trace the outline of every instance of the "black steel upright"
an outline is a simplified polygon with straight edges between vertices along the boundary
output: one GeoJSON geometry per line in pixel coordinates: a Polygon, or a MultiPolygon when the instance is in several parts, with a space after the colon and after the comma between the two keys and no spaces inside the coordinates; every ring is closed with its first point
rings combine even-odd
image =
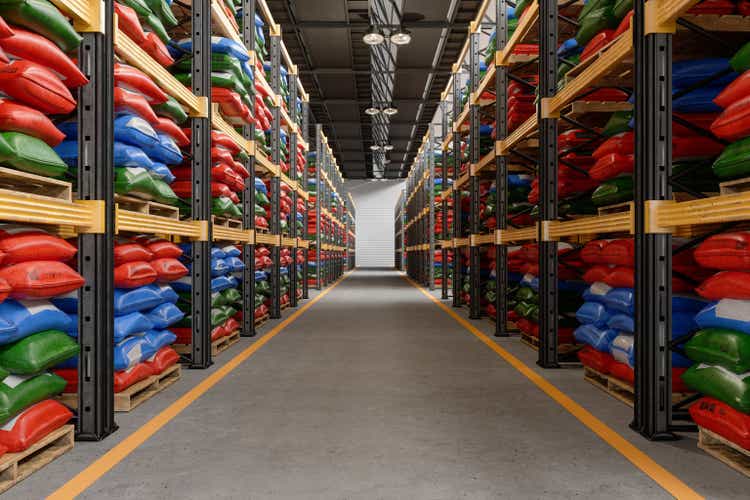
{"type": "Polygon", "coordinates": [[[211,232],[211,185],[210,125],[211,63],[211,0],[193,0],[191,9],[192,53],[191,77],[193,93],[197,96],[204,96],[207,101],[205,116],[193,117],[191,121],[192,193],[192,217],[196,220],[204,222],[207,226],[206,240],[197,241],[192,244],[192,327],[191,368],[208,368],[211,364],[210,282],[211,232]]]}
{"type": "Polygon", "coordinates": [[[79,157],[78,162],[78,192],[81,200],[101,200],[104,204],[104,232],[100,234],[81,234],[78,239],[78,270],[87,282],[79,292],[78,323],[80,349],[78,373],[78,417],[76,423],[76,438],[82,440],[101,440],[117,429],[114,419],[113,304],[113,237],[114,233],[113,172],[113,48],[112,27],[113,11],[111,2],[102,2],[102,32],[84,32],[78,56],[80,68],[90,81],[80,89],[77,112],[79,157]]]}
{"type": "MultiPolygon", "coordinates": [[[[462,213],[461,190],[457,185],[457,181],[459,176],[462,158],[461,145],[461,139],[457,129],[453,127],[452,135],[453,139],[453,206],[453,231],[454,243],[456,238],[462,238],[463,233],[462,226],[462,213]]],[[[461,248],[454,245],[453,294],[453,307],[460,307],[463,301],[462,290],[463,261],[461,248]]],[[[454,125],[458,116],[461,112],[461,92],[460,85],[461,75],[460,64],[456,64],[453,69],[452,82],[452,92],[453,100],[452,107],[454,125]]]]}
{"type": "MultiPolygon", "coordinates": [[[[495,336],[509,336],[507,329],[507,304],[508,282],[507,257],[507,246],[502,242],[495,246],[495,278],[496,292],[495,305],[496,313],[495,336]]],[[[496,172],[495,182],[496,188],[496,208],[495,212],[498,230],[502,231],[507,229],[507,194],[508,190],[507,175],[508,157],[504,154],[497,155],[495,160],[496,172]]],[[[495,80],[496,94],[496,123],[496,140],[504,140],[507,136],[508,131],[507,122],[507,96],[508,70],[507,66],[496,66],[495,80]]],[[[502,51],[507,44],[508,34],[507,4],[505,0],[496,0],[496,51],[502,51]]]]}
{"type": "MultiPolygon", "coordinates": [[[[243,247],[243,260],[244,264],[243,277],[243,307],[241,336],[250,337],[255,335],[255,323],[254,319],[255,303],[255,245],[246,243],[243,247]]],[[[243,229],[248,230],[255,230],[254,210],[255,204],[255,156],[249,156],[246,167],[250,175],[245,181],[242,197],[243,215],[243,229]]],[[[255,0],[243,0],[243,16],[242,31],[243,43],[249,51],[255,51],[255,26],[254,22],[255,8],[255,0]]],[[[254,141],[254,123],[243,125],[243,137],[247,140],[254,141]]],[[[255,99],[250,99],[249,107],[252,115],[255,116],[255,99]]]]}
{"type": "Polygon", "coordinates": [[[321,169],[323,168],[326,156],[323,150],[323,133],[321,124],[316,124],[316,159],[315,178],[316,188],[315,193],[316,197],[315,210],[316,218],[315,223],[316,227],[315,242],[316,268],[316,289],[321,291],[322,285],[322,275],[324,271],[324,267],[321,262],[322,251],[321,247],[323,239],[321,233],[322,224],[321,223],[321,211],[323,200],[325,187],[321,181],[321,169]]]}
{"type": "MultiPolygon", "coordinates": [[[[302,285],[303,293],[303,299],[309,299],[308,267],[309,261],[309,246],[303,249],[304,257],[302,276],[303,281],[302,285]]],[[[302,110],[302,124],[301,128],[303,140],[309,145],[310,141],[309,136],[309,103],[303,99],[302,110]]],[[[303,221],[301,238],[309,244],[308,232],[309,212],[309,199],[305,204],[305,209],[303,212],[303,221]]],[[[308,169],[309,155],[307,155],[302,175],[302,188],[307,191],[308,189],[308,169]]]]}
{"type": "MultiPolygon", "coordinates": [[[[442,151],[441,182],[441,203],[442,217],[441,232],[442,236],[441,240],[447,240],[449,227],[448,220],[448,202],[445,194],[448,189],[448,163],[449,155],[447,149],[442,151]]],[[[441,295],[441,299],[448,299],[448,287],[449,265],[448,259],[449,253],[449,249],[445,246],[441,244],[441,253],[442,261],[441,268],[442,272],[441,295]]],[[[443,100],[440,104],[441,110],[441,127],[443,140],[447,136],[449,129],[449,122],[446,110],[446,104],[443,100]]]]}
{"type": "MultiPolygon", "coordinates": [[[[558,245],[556,241],[547,241],[541,228],[546,224],[556,220],[558,213],[557,201],[558,195],[557,162],[557,118],[542,115],[541,106],[538,119],[540,141],[539,145],[540,163],[539,161],[540,210],[539,225],[540,229],[539,246],[539,350],[538,365],[547,368],[559,367],[558,358],[558,308],[557,293],[558,245]]],[[[555,95],[557,86],[558,6],[557,0],[540,0],[539,31],[540,47],[539,70],[539,94],[541,100],[555,95]]]]}
{"type": "Polygon", "coordinates": [[[479,177],[473,173],[474,166],[480,161],[480,128],[479,105],[473,101],[473,97],[479,86],[480,74],[479,39],[482,32],[478,30],[469,34],[469,61],[470,65],[469,94],[468,102],[470,127],[469,136],[469,165],[470,213],[470,245],[469,249],[470,261],[470,310],[469,317],[473,319],[481,318],[480,246],[473,240],[480,232],[480,184],[479,177]]]}
{"type": "MultiPolygon", "coordinates": [[[[297,276],[297,252],[298,248],[297,239],[297,213],[298,194],[297,189],[293,189],[291,197],[292,201],[292,209],[290,215],[289,228],[290,236],[294,241],[292,248],[292,260],[289,271],[290,286],[289,295],[290,307],[297,307],[298,303],[297,294],[298,283],[297,276]]],[[[297,143],[298,145],[297,128],[289,133],[288,138],[289,142],[288,146],[289,162],[289,177],[294,185],[297,180],[297,143]]],[[[297,121],[297,104],[296,106],[298,78],[296,72],[292,72],[289,67],[289,101],[288,106],[290,121],[296,125],[297,121]]]]}
{"type": "Polygon", "coordinates": [[[670,200],[672,195],[669,180],[672,168],[672,104],[671,93],[672,35],[668,33],[644,33],[644,0],[636,0],[635,5],[634,28],[636,104],[635,109],[635,152],[636,160],[634,173],[636,242],[635,269],[635,321],[638,326],[635,336],[636,353],[634,418],[631,427],[650,440],[674,439],[674,435],[670,430],[672,409],[671,388],[671,355],[669,347],[671,331],[672,261],[672,236],[668,233],[653,232],[647,225],[648,205],[652,200],[670,200]]]}
{"type": "MultiPolygon", "coordinates": [[[[281,123],[281,104],[279,100],[281,85],[280,65],[281,61],[280,33],[275,33],[277,26],[270,26],[271,89],[273,90],[275,100],[272,107],[272,113],[273,119],[271,137],[272,162],[275,167],[280,169],[281,151],[281,137],[280,133],[281,123]]],[[[272,266],[271,279],[272,297],[270,311],[270,318],[281,318],[281,266],[280,257],[281,243],[280,239],[272,246],[271,251],[272,266]]],[[[274,175],[271,179],[271,217],[270,230],[275,237],[280,238],[281,233],[280,210],[280,175],[274,175]]]]}

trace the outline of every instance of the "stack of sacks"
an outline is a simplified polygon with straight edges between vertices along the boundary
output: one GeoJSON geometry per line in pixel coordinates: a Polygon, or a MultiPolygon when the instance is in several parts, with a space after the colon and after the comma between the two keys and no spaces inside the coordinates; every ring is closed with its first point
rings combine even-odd
{"type": "Polygon", "coordinates": [[[480,181],[480,231],[484,233],[493,231],[497,228],[497,223],[495,215],[496,205],[496,186],[494,181],[480,181]]]}
{"type": "Polygon", "coordinates": [[[313,248],[308,248],[308,264],[307,262],[308,269],[308,286],[317,286],[317,281],[319,264],[316,259],[316,250],[313,248]]]}
{"type": "Polygon", "coordinates": [[[0,164],[24,171],[53,178],[76,177],[68,171],[68,165],[53,148],[59,146],[66,135],[55,127],[54,121],[63,118],[75,110],[77,104],[72,92],[89,81],[67,54],[74,51],[80,46],[81,38],[64,15],[52,4],[45,0],[32,2],[5,2],[0,7],[0,91],[4,96],[0,103],[0,164]]]}
{"type": "Polygon", "coordinates": [[[453,231],[453,198],[452,196],[447,199],[447,212],[443,213],[443,204],[441,203],[436,206],[435,216],[434,231],[436,240],[445,240],[452,239],[453,231]],[[447,217],[447,222],[448,232],[443,235],[443,217],[447,217]]]}
{"type": "Polygon", "coordinates": [[[523,78],[529,84],[527,85],[514,80],[508,82],[507,91],[508,98],[507,103],[507,129],[508,133],[512,133],[515,129],[536,113],[535,102],[536,98],[535,93],[535,88],[538,83],[538,75],[528,75],[523,78]]]}
{"type": "Polygon", "coordinates": [[[268,314],[272,291],[269,278],[273,262],[270,257],[271,251],[267,246],[256,245],[255,250],[255,295],[254,299],[255,303],[254,318],[256,320],[268,314]]]}
{"type": "MultiPolygon", "coordinates": [[[[584,303],[575,314],[581,325],[575,331],[576,340],[589,346],[578,355],[584,364],[599,371],[632,384],[634,360],[634,242],[632,238],[609,240],[594,240],[586,244],[581,252],[581,260],[590,265],[583,277],[589,286],[582,294],[584,303]]],[[[673,339],[687,334],[696,328],[692,316],[704,305],[703,301],[689,295],[693,290],[694,285],[705,273],[693,259],[692,252],[688,250],[674,255],[672,284],[675,294],[672,304],[673,339]]],[[[690,363],[681,354],[673,353],[674,392],[685,392],[684,385],[679,383],[679,376],[690,363]]],[[[679,246],[680,242],[676,241],[674,246],[679,246]]]]}
{"type": "Polygon", "coordinates": [[[461,281],[461,298],[460,302],[462,305],[466,305],[470,304],[470,278],[469,274],[470,270],[470,259],[469,250],[466,246],[459,249],[459,260],[456,264],[460,266],[462,280],[461,281]]]}
{"type": "Polygon", "coordinates": [[[507,250],[507,269],[508,281],[506,302],[507,304],[507,315],[508,321],[516,322],[521,317],[515,311],[515,290],[520,286],[520,282],[523,277],[523,270],[525,263],[524,259],[526,252],[522,246],[509,246],[507,250]]]}
{"type": "Polygon", "coordinates": [[[255,14],[254,22],[254,26],[255,50],[259,57],[258,58],[261,62],[267,59],[269,55],[266,45],[266,40],[264,32],[264,28],[265,24],[262,19],[258,14],[255,14]]]}
{"type": "Polygon", "coordinates": [[[486,280],[482,284],[482,292],[483,298],[482,307],[489,317],[496,319],[496,310],[495,305],[497,288],[496,287],[496,259],[495,252],[493,247],[488,247],[486,254],[488,275],[486,280]]]}
{"type": "Polygon", "coordinates": [[[685,353],[695,363],[682,376],[683,381],[690,387],[706,396],[690,407],[691,416],[697,424],[722,436],[745,449],[750,451],[750,232],[738,232],[713,235],[695,249],[695,258],[702,266],[718,272],[710,277],[697,288],[697,292],[711,302],[694,317],[698,330],[685,345],[685,353]]]}
{"type": "Polygon", "coordinates": [[[511,227],[520,227],[529,226],[535,223],[531,213],[535,206],[527,201],[531,188],[533,177],[527,174],[509,174],[507,177],[508,190],[507,199],[507,224],[511,227]]]}
{"type": "Polygon", "coordinates": [[[305,263],[305,249],[301,248],[298,248],[296,254],[296,266],[295,266],[297,274],[297,300],[301,299],[303,295],[303,267],[305,263]]]}
{"type": "Polygon", "coordinates": [[[723,110],[710,126],[711,132],[720,138],[731,142],[713,164],[713,172],[722,180],[746,177],[750,174],[750,127],[750,56],[750,42],[741,48],[728,63],[732,70],[740,74],[713,99],[713,103],[723,110]]]}
{"type": "Polygon", "coordinates": [[[280,250],[280,257],[281,275],[280,279],[281,285],[281,305],[288,305],[290,301],[290,284],[291,282],[290,273],[294,271],[294,261],[290,247],[282,247],[280,250]]]}
{"type": "Polygon", "coordinates": [[[279,198],[280,200],[280,223],[281,233],[285,235],[289,235],[291,230],[291,224],[296,224],[296,207],[293,206],[292,195],[293,189],[287,184],[283,182],[279,184],[281,189],[279,198]],[[294,214],[294,220],[292,220],[292,214],[294,214]]]}
{"type": "Polygon", "coordinates": [[[453,272],[453,257],[454,253],[453,250],[449,249],[447,259],[447,277],[443,277],[443,261],[442,250],[436,250],[434,253],[434,266],[435,286],[442,286],[444,278],[447,279],[448,287],[452,286],[453,272]]]}
{"type": "MultiPolygon", "coordinates": [[[[485,64],[489,65],[493,63],[495,59],[495,53],[497,50],[496,32],[494,30],[490,35],[490,37],[487,48],[483,51],[485,64]]],[[[516,16],[514,7],[506,6],[507,26],[507,38],[510,39],[518,25],[518,19],[516,16]]],[[[513,51],[513,55],[538,55],[538,44],[515,44],[513,51]]],[[[525,8],[522,1],[518,4],[525,8]]]]}
{"type": "Polygon", "coordinates": [[[151,0],[147,2],[141,2],[133,0],[124,0],[115,4],[115,13],[118,17],[118,25],[121,30],[153,58],[156,62],[165,67],[169,67],[174,64],[174,59],[167,47],[172,42],[167,30],[177,27],[179,22],[170,9],[171,2],[164,0],[151,0]]]}
{"type": "MultiPolygon", "coordinates": [[[[508,314],[509,320],[514,321],[520,330],[531,337],[539,338],[539,300],[538,293],[539,285],[538,244],[528,243],[509,253],[508,264],[510,273],[509,280],[514,280],[512,273],[518,272],[522,274],[518,287],[508,301],[509,309],[512,308],[513,314],[508,314]]],[[[580,305],[580,292],[585,286],[579,279],[581,263],[579,249],[568,243],[560,242],[558,250],[558,344],[574,344],[573,331],[576,325],[574,314],[580,305]]]]}
{"type": "Polygon", "coordinates": [[[297,197],[296,216],[296,231],[297,237],[301,237],[303,233],[304,227],[304,215],[307,211],[307,203],[303,197],[299,196],[297,197]]]}
{"type": "Polygon", "coordinates": [[[71,263],[77,251],[75,247],[59,237],[35,228],[7,225],[0,226],[0,253],[2,260],[0,272],[0,423],[4,426],[0,432],[0,453],[22,451],[70,420],[72,413],[61,404],[51,399],[63,391],[66,384],[64,379],[47,371],[60,363],[76,359],[78,344],[65,333],[73,328],[72,319],[50,301],[68,293],[77,296],[76,290],[84,284],[84,279],[65,262],[71,263]]]}
{"type": "MultiPolygon", "coordinates": [[[[296,158],[297,174],[297,179],[302,186],[302,179],[304,172],[305,168],[307,168],[307,158],[305,154],[304,146],[300,143],[298,143],[297,148],[296,158]]],[[[301,110],[297,117],[300,122],[302,118],[301,110]]],[[[301,127],[301,123],[299,126],[301,127]]]]}
{"type": "Polygon", "coordinates": [[[268,231],[270,227],[269,224],[269,219],[267,218],[267,214],[270,210],[270,202],[268,189],[262,179],[255,177],[255,201],[254,214],[255,230],[261,230],[268,231]]]}

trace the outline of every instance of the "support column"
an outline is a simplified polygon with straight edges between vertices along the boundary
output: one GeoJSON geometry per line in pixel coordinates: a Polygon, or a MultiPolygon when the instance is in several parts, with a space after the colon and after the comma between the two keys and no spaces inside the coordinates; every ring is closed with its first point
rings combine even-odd
{"type": "MultiPolygon", "coordinates": [[[[281,142],[280,131],[281,125],[280,94],[281,82],[280,65],[281,61],[279,25],[270,25],[270,37],[271,79],[271,86],[276,100],[273,104],[272,109],[273,120],[271,138],[272,163],[280,170],[281,160],[280,156],[281,142]]],[[[271,249],[272,268],[271,279],[272,297],[270,311],[270,318],[277,319],[281,317],[281,289],[280,240],[271,249]]],[[[271,178],[271,214],[270,229],[272,234],[279,238],[281,234],[280,209],[280,178],[278,175],[271,178]]]]}
{"type": "MultiPolygon", "coordinates": [[[[302,286],[303,292],[303,299],[309,299],[309,287],[308,280],[309,272],[308,268],[309,262],[309,244],[308,247],[303,249],[304,259],[302,276],[303,282],[302,286]]],[[[309,146],[309,103],[303,100],[302,109],[302,133],[303,139],[309,146]]],[[[309,243],[308,232],[309,214],[308,216],[309,202],[307,200],[303,214],[302,234],[301,238],[309,243]]],[[[305,163],[302,176],[302,186],[305,191],[308,191],[308,170],[309,154],[305,159],[305,163]]]]}
{"type": "Polygon", "coordinates": [[[470,61],[469,102],[468,100],[470,121],[469,144],[469,159],[470,215],[470,307],[469,318],[478,320],[481,316],[481,291],[480,260],[481,250],[480,246],[474,243],[474,235],[480,234],[480,182],[479,177],[471,173],[475,165],[480,161],[480,127],[479,106],[472,102],[473,93],[478,90],[480,78],[479,43],[480,31],[470,33],[469,57],[470,61]]]}
{"type": "MultiPolygon", "coordinates": [[[[503,243],[495,246],[495,272],[496,294],[495,305],[496,313],[495,336],[504,337],[510,336],[507,330],[507,301],[508,287],[507,246],[503,243]]],[[[497,229],[501,231],[507,229],[508,208],[507,204],[508,194],[507,171],[508,159],[506,155],[495,157],[496,175],[495,181],[496,187],[496,211],[497,229]]],[[[508,133],[507,122],[507,96],[508,70],[507,66],[497,66],[495,75],[496,91],[496,140],[504,140],[508,133]]],[[[507,28],[507,5],[505,0],[496,0],[496,50],[501,51],[506,47],[508,35],[507,28]]]]}
{"type": "MultiPolygon", "coordinates": [[[[453,147],[454,167],[453,180],[454,178],[453,191],[454,230],[453,233],[454,238],[462,238],[462,217],[461,190],[457,185],[457,181],[459,177],[462,157],[460,136],[454,126],[453,132],[453,147]]],[[[453,307],[462,307],[462,280],[463,256],[460,247],[454,247],[453,294],[453,307]]],[[[460,65],[456,64],[453,68],[453,82],[452,86],[453,96],[453,122],[455,126],[458,115],[461,111],[460,78],[460,65]]]]}
{"type": "MultiPolygon", "coordinates": [[[[242,281],[243,303],[241,337],[252,337],[256,334],[254,317],[255,305],[255,244],[244,244],[243,249],[243,262],[245,267],[243,271],[242,281]]],[[[254,210],[255,204],[255,158],[250,156],[245,166],[250,174],[245,183],[242,195],[243,217],[243,229],[255,230],[254,210]]],[[[243,43],[249,51],[255,51],[255,27],[254,23],[255,5],[255,0],[243,0],[243,43]]],[[[247,140],[254,140],[254,124],[243,125],[243,137],[247,140]]],[[[251,98],[249,106],[251,114],[255,117],[255,100],[251,98]]]]}

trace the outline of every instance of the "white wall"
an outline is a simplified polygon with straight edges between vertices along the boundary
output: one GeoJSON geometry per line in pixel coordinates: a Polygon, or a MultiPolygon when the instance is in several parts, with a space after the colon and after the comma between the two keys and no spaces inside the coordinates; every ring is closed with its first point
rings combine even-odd
{"type": "Polygon", "coordinates": [[[350,180],[345,182],[345,189],[349,191],[353,197],[356,209],[356,266],[362,267],[394,268],[394,208],[404,184],[403,180],[374,181],[368,180],[350,180]]]}

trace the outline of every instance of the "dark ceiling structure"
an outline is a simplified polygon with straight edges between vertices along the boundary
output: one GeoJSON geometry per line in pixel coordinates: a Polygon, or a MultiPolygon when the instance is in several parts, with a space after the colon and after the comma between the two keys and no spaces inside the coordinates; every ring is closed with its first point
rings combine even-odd
{"type": "Polygon", "coordinates": [[[451,70],[465,41],[470,23],[480,6],[482,0],[266,0],[276,21],[283,26],[284,42],[291,57],[297,64],[304,88],[310,95],[311,123],[321,123],[344,176],[350,178],[384,177],[393,179],[406,176],[439,103],[440,95],[447,85],[451,70]],[[412,42],[398,47],[388,73],[393,75],[391,104],[399,113],[388,119],[387,126],[364,112],[373,105],[373,64],[370,46],[364,43],[362,37],[371,25],[373,7],[391,9],[398,13],[401,26],[411,32],[412,42]],[[376,137],[383,137],[372,129],[385,126],[392,150],[385,154],[386,162],[382,161],[382,153],[370,151],[376,137]]]}

